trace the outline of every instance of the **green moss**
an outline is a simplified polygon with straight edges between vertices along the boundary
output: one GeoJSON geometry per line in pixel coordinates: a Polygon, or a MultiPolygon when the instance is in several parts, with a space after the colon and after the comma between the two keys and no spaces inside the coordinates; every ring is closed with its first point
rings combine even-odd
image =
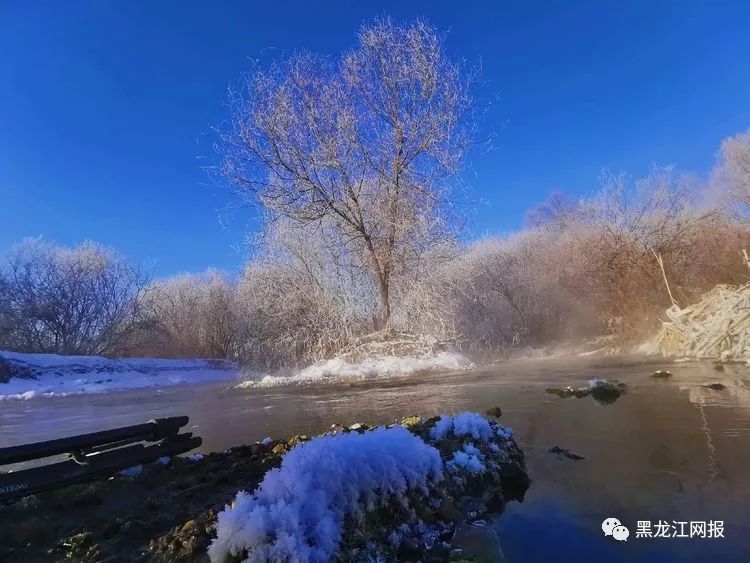
{"type": "Polygon", "coordinates": [[[422,417],[416,416],[410,416],[412,417],[407,417],[402,419],[400,423],[402,426],[407,427],[407,428],[421,423],[422,421],[422,417]]]}

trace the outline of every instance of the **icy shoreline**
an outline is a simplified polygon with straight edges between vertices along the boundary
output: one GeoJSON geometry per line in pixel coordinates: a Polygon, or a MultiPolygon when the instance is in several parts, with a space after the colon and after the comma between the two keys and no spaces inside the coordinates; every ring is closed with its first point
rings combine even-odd
{"type": "MultiPolygon", "coordinates": [[[[66,356],[51,354],[26,354],[0,350],[0,400],[28,400],[40,397],[61,397],[77,394],[101,393],[141,388],[156,388],[189,384],[238,380],[249,377],[235,362],[217,360],[136,358],[112,359],[96,356],[66,356]]],[[[457,352],[443,352],[418,356],[374,356],[355,363],[337,357],[294,372],[279,374],[254,374],[236,387],[248,388],[362,381],[412,375],[425,372],[469,370],[475,367],[472,361],[457,352]]]]}
{"type": "Polygon", "coordinates": [[[285,374],[266,375],[258,378],[250,379],[239,384],[237,388],[275,387],[276,386],[363,381],[394,377],[414,375],[419,373],[456,370],[467,370],[475,367],[473,362],[461,354],[454,352],[439,352],[434,354],[427,354],[420,356],[377,356],[368,358],[358,362],[349,362],[342,358],[335,358],[314,364],[296,372],[285,374]]]}
{"type": "Polygon", "coordinates": [[[96,356],[66,356],[51,354],[25,354],[0,350],[0,366],[9,373],[0,382],[0,400],[27,400],[39,397],[56,397],[77,394],[99,393],[139,388],[156,388],[187,384],[231,380],[236,379],[240,373],[239,367],[233,362],[216,360],[134,358],[112,359],[96,356]]]}

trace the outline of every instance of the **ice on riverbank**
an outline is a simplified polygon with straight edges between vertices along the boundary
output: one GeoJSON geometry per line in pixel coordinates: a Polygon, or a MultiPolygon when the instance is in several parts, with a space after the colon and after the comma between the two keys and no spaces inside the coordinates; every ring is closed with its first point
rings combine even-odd
{"type": "Polygon", "coordinates": [[[239,368],[233,362],[212,360],[132,358],[112,359],[96,356],[66,356],[51,354],[24,354],[0,350],[0,362],[6,375],[0,379],[0,400],[16,399],[27,400],[39,397],[65,396],[70,394],[93,393],[149,387],[163,387],[191,383],[231,380],[238,376],[239,368]]]}
{"type": "Polygon", "coordinates": [[[356,362],[352,362],[340,357],[318,363],[291,374],[266,375],[259,379],[253,379],[241,383],[238,387],[270,387],[284,385],[302,385],[306,384],[356,381],[412,375],[419,373],[438,371],[463,370],[471,369],[475,366],[467,357],[455,352],[440,352],[416,357],[382,356],[372,357],[356,362]]]}

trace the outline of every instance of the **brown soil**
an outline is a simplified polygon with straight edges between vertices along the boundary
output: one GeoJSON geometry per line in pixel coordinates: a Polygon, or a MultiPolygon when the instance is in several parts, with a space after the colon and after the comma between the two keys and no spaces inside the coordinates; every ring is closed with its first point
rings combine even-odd
{"type": "Polygon", "coordinates": [[[155,463],[144,466],[143,472],[132,479],[117,476],[103,481],[66,487],[53,492],[39,494],[0,508],[0,561],[23,562],[60,560],[75,561],[208,561],[204,548],[209,544],[216,512],[232,500],[238,490],[254,490],[267,470],[280,464],[281,456],[290,445],[285,442],[275,442],[268,445],[258,444],[234,448],[224,453],[207,454],[200,462],[172,457],[167,464],[155,463]]]}

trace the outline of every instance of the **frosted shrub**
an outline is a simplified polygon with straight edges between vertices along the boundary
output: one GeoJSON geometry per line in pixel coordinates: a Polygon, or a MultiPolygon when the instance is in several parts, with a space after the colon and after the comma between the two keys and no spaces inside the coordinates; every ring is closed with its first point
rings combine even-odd
{"type": "Polygon", "coordinates": [[[485,457],[477,448],[470,444],[466,444],[462,450],[454,453],[452,460],[447,463],[449,471],[453,472],[457,472],[462,469],[474,474],[483,473],[486,469],[483,463],[485,457]]]}
{"type": "Polygon", "coordinates": [[[735,213],[746,221],[750,218],[750,129],[733,137],[727,138],[722,142],[717,165],[713,172],[712,182],[722,203],[735,213]]]}
{"type": "Polygon", "coordinates": [[[156,355],[187,357],[238,359],[247,333],[248,319],[240,301],[236,282],[218,271],[209,270],[202,274],[184,274],[157,281],[149,289],[147,302],[152,322],[137,347],[156,355]]]}
{"type": "Polygon", "coordinates": [[[398,561],[401,547],[424,552],[454,533],[457,522],[435,510],[445,503],[456,505],[467,495],[476,497],[480,502],[468,517],[481,519],[488,517],[508,500],[520,500],[529,485],[522,453],[510,436],[510,431],[476,413],[461,413],[454,416],[427,419],[412,417],[393,427],[368,429],[362,424],[318,438],[294,447],[283,457],[281,467],[270,471],[253,494],[240,492],[233,504],[218,515],[217,537],[208,550],[212,561],[236,560],[281,562],[356,561],[398,561]],[[432,434],[443,436],[450,433],[451,440],[433,439],[432,434]]]}
{"type": "Polygon", "coordinates": [[[217,537],[209,549],[212,561],[221,561],[228,555],[238,556],[246,552],[248,561],[329,561],[335,553],[341,538],[343,521],[346,516],[371,510],[392,499],[407,502],[405,495],[410,490],[427,490],[428,485],[442,478],[442,463],[439,452],[401,426],[381,428],[361,434],[352,433],[318,437],[293,449],[284,457],[281,467],[268,473],[254,494],[239,493],[233,506],[218,515],[217,537]]]}
{"type": "Polygon", "coordinates": [[[491,425],[487,419],[477,413],[471,412],[463,412],[454,416],[442,415],[439,420],[430,432],[430,438],[434,440],[439,440],[450,434],[452,434],[458,437],[465,436],[470,436],[476,440],[485,442],[491,439],[494,435],[491,425]]]}
{"type": "Polygon", "coordinates": [[[142,303],[146,277],[114,250],[93,242],[86,242],[73,248],[52,244],[39,239],[26,239],[11,249],[4,263],[0,263],[0,347],[25,352],[73,354],[113,354],[121,352],[125,343],[143,321],[142,303]]]}

